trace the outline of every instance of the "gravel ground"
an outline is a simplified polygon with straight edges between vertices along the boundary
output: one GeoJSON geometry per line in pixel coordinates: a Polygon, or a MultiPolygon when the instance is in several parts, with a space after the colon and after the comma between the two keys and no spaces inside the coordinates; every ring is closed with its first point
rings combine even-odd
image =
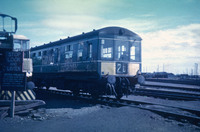
{"type": "Polygon", "coordinates": [[[192,125],[188,123],[183,123],[168,119],[148,111],[130,107],[112,107],[103,105],[95,104],[91,104],[87,102],[83,102],[78,100],[68,100],[59,99],[55,100],[47,100],[45,108],[41,108],[37,110],[32,111],[28,116],[16,116],[12,119],[8,117],[0,121],[0,131],[3,132],[55,132],[112,132],[135,132],[133,131],[142,132],[175,132],[173,131],[180,132],[199,132],[200,128],[196,126],[192,125]]]}

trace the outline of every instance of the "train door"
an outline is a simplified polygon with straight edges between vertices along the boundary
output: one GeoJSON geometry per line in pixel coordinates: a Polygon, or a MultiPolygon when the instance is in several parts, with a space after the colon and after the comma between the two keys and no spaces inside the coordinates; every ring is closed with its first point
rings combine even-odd
{"type": "Polygon", "coordinates": [[[89,61],[92,57],[92,43],[87,43],[87,59],[89,59],[89,61]]]}
{"type": "Polygon", "coordinates": [[[55,49],[54,62],[55,64],[59,63],[60,59],[60,49],[58,48],[55,49]]]}

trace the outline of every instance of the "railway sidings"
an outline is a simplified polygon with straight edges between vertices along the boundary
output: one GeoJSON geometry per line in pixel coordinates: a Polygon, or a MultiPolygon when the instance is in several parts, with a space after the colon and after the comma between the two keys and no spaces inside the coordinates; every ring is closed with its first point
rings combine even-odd
{"type": "Polygon", "coordinates": [[[188,100],[199,100],[200,98],[200,86],[192,85],[178,84],[170,83],[166,83],[156,82],[146,81],[145,84],[144,84],[135,90],[134,94],[139,95],[143,95],[156,97],[163,98],[171,99],[188,100]]]}

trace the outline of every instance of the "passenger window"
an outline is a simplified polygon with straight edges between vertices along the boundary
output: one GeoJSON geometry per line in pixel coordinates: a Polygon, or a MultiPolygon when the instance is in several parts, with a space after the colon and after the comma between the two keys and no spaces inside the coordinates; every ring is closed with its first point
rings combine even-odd
{"type": "Polygon", "coordinates": [[[137,42],[132,43],[130,50],[130,61],[139,62],[141,61],[141,42],[139,41],[135,41],[137,42]]]}
{"type": "Polygon", "coordinates": [[[49,52],[51,56],[53,55],[54,51],[52,48],[49,52]]]}
{"type": "Polygon", "coordinates": [[[38,52],[38,56],[40,57],[41,56],[41,52],[38,52]]]}
{"type": "Polygon", "coordinates": [[[58,63],[60,60],[60,52],[59,48],[55,48],[54,55],[54,63],[58,63]]]}
{"type": "Polygon", "coordinates": [[[105,58],[112,58],[112,47],[104,48],[103,46],[102,50],[103,48],[102,57],[105,58]]]}
{"type": "Polygon", "coordinates": [[[37,55],[35,52],[35,56],[38,58],[36,59],[41,59],[42,55],[41,56],[41,51],[39,51],[38,53],[37,51],[37,55]]]}
{"type": "Polygon", "coordinates": [[[33,52],[32,57],[36,57],[36,53],[34,53],[33,52]]]}
{"type": "Polygon", "coordinates": [[[92,58],[92,44],[90,42],[88,45],[88,50],[87,48],[88,52],[88,58],[92,58]]]}
{"type": "Polygon", "coordinates": [[[43,51],[43,56],[46,56],[47,55],[47,51],[43,51]]]}
{"type": "Polygon", "coordinates": [[[130,54],[130,58],[131,60],[135,60],[135,46],[132,46],[131,49],[130,54]]]}
{"type": "Polygon", "coordinates": [[[101,41],[101,44],[105,44],[105,40],[103,38],[101,41]]]}
{"type": "Polygon", "coordinates": [[[82,60],[83,52],[83,42],[82,42],[78,44],[78,54],[77,57],[78,55],[78,60],[82,60]]]}
{"type": "Polygon", "coordinates": [[[101,40],[101,57],[107,59],[113,58],[113,41],[109,41],[107,39],[105,43],[105,40],[101,40]]]}
{"type": "Polygon", "coordinates": [[[68,59],[72,58],[73,52],[73,45],[67,45],[65,48],[65,58],[68,59]]]}

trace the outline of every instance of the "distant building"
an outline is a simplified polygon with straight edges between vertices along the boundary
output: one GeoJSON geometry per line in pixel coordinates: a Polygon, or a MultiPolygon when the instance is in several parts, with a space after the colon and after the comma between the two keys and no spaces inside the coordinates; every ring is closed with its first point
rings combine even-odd
{"type": "Polygon", "coordinates": [[[189,75],[187,74],[181,74],[176,76],[180,78],[178,79],[188,79],[189,77],[189,75]]]}
{"type": "Polygon", "coordinates": [[[198,75],[198,63],[195,63],[194,66],[194,75],[198,75]]]}
{"type": "Polygon", "coordinates": [[[193,74],[193,69],[191,69],[191,77],[193,74]]]}

